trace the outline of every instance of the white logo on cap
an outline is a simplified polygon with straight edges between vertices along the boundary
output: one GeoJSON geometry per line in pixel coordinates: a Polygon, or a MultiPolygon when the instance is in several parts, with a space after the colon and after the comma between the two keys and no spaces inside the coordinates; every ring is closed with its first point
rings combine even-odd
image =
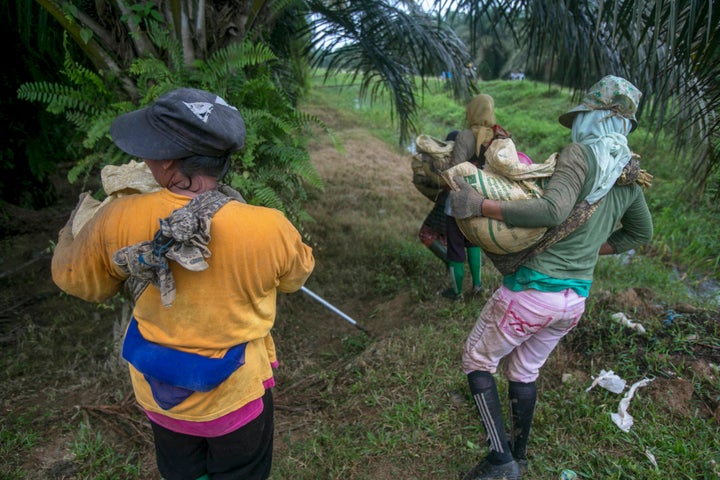
{"type": "Polygon", "coordinates": [[[219,96],[216,96],[215,102],[218,104],[220,104],[230,108],[234,110],[237,110],[237,108],[233,106],[228,104],[224,99],[219,96]]]}
{"type": "Polygon", "coordinates": [[[197,102],[191,103],[183,102],[196,117],[199,119],[206,124],[213,109],[213,104],[205,102],[197,102]]]}

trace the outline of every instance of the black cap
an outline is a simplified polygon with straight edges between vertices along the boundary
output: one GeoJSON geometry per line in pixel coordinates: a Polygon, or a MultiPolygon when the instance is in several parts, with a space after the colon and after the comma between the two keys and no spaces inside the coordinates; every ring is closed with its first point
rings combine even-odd
{"type": "Polygon", "coordinates": [[[238,110],[216,94],[202,90],[190,88],[181,88],[162,95],[150,106],[124,114],[115,119],[110,128],[110,133],[115,144],[123,151],[138,158],[150,160],[167,160],[183,158],[195,155],[222,157],[239,150],[243,147],[245,138],[245,124],[238,110]]]}

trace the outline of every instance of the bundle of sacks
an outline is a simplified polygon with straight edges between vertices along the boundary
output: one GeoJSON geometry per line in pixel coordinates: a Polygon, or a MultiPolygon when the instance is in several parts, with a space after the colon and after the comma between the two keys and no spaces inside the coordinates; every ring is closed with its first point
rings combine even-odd
{"type": "MultiPolygon", "coordinates": [[[[555,168],[557,153],[553,153],[544,163],[535,164],[527,156],[517,151],[512,139],[495,139],[485,153],[486,163],[483,169],[479,169],[468,161],[445,170],[441,175],[444,181],[453,189],[458,188],[452,178],[458,175],[463,176],[469,184],[487,198],[495,200],[520,200],[540,197],[547,180],[552,174],[555,168]]],[[[546,232],[547,228],[528,228],[510,227],[503,222],[483,217],[473,217],[465,219],[457,219],[457,224],[466,238],[487,252],[500,255],[518,252],[536,243],[546,232]]]]}
{"type": "Polygon", "coordinates": [[[161,190],[145,162],[130,161],[129,163],[117,166],[113,165],[106,165],[101,171],[101,179],[106,198],[100,201],[85,193],[80,200],[72,224],[72,233],[74,238],[82,228],[95,214],[101,208],[115,199],[127,195],[141,193],[148,193],[161,190]]]}
{"type": "Polygon", "coordinates": [[[428,135],[422,134],[416,138],[416,153],[412,156],[411,167],[413,174],[412,181],[417,190],[427,198],[434,202],[443,191],[447,189],[447,185],[440,175],[448,166],[454,145],[454,141],[443,141],[428,135]]]}
{"type": "MultiPolygon", "coordinates": [[[[101,208],[114,200],[127,195],[149,193],[161,190],[162,188],[155,179],[152,173],[145,162],[132,160],[130,162],[120,165],[107,165],[101,169],[101,180],[104,192],[107,196],[101,201],[96,199],[88,192],[83,192],[76,207],[72,223],[72,233],[73,237],[77,236],[85,224],[89,222],[101,208]]],[[[247,202],[241,194],[228,185],[224,184],[218,184],[218,191],[243,203],[247,202]]]]}

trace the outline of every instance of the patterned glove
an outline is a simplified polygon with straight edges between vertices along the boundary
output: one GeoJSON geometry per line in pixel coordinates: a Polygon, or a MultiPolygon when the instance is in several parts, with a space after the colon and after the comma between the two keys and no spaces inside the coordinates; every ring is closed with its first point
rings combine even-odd
{"type": "Polygon", "coordinates": [[[449,192],[452,215],[457,219],[463,219],[473,217],[482,216],[482,204],[485,198],[471,186],[465,180],[462,176],[455,176],[453,179],[459,189],[449,192]]]}

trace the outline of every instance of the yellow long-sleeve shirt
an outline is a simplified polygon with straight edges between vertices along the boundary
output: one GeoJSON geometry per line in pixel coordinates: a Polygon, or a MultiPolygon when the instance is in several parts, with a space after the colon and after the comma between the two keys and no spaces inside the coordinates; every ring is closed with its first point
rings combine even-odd
{"type": "MultiPolygon", "coordinates": [[[[271,365],[275,354],[270,332],[275,320],[277,291],[292,292],[300,289],[314,268],[312,249],[303,243],[300,235],[294,227],[279,211],[232,201],[222,207],[212,219],[209,247],[212,255],[207,261],[209,269],[193,273],[170,261],[170,265],[176,284],[177,296],[171,307],[163,307],[158,289],[150,285],[137,301],[133,312],[143,338],[164,346],[213,358],[221,358],[230,347],[246,342],[245,364],[211,392],[197,392],[170,410],[162,410],[153,399],[150,388],[142,374],[130,366],[131,377],[136,397],[142,407],[178,419],[192,421],[209,421],[231,412],[264,395],[263,381],[272,377],[271,365]]],[[[152,239],[159,226],[159,220],[189,202],[190,198],[164,189],[158,192],[128,196],[116,200],[101,209],[73,239],[68,227],[60,232],[52,263],[53,280],[65,292],[89,301],[102,302],[119,291],[126,277],[112,259],[115,252],[121,248],[152,239]]]]}

